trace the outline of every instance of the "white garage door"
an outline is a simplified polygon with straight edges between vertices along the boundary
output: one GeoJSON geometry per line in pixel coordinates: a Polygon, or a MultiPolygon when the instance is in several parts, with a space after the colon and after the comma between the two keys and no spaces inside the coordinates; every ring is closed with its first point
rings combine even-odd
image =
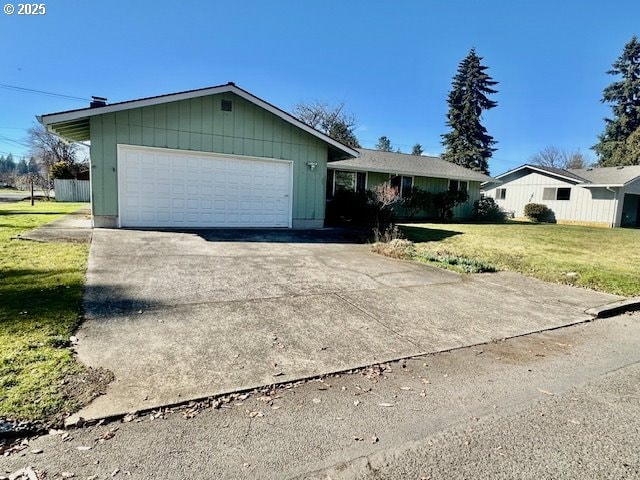
{"type": "Polygon", "coordinates": [[[292,162],[283,161],[155,148],[125,146],[119,145],[118,152],[119,217],[121,227],[291,227],[291,202],[292,162]]]}

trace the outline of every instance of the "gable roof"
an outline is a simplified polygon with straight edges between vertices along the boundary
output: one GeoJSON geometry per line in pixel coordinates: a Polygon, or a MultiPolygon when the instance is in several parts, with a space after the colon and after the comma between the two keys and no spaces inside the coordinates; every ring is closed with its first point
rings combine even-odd
{"type": "Polygon", "coordinates": [[[84,141],[90,139],[89,120],[91,116],[178,101],[193,98],[224,93],[232,93],[268,111],[289,123],[320,139],[329,145],[338,154],[338,158],[347,158],[357,156],[357,151],[339,142],[299,120],[283,110],[261,99],[247,91],[237,86],[232,81],[227,84],[204,88],[126,101],[114,103],[96,107],[90,107],[41,115],[37,117],[38,121],[47,128],[50,132],[73,141],[84,141]]]}
{"type": "Polygon", "coordinates": [[[578,175],[567,170],[559,168],[527,164],[525,164],[520,166],[496,176],[495,178],[499,179],[525,169],[550,174],[557,177],[577,183],[585,182],[586,180],[578,175]]]}
{"type": "Polygon", "coordinates": [[[331,169],[354,171],[370,171],[374,172],[451,179],[485,182],[494,180],[489,176],[449,162],[438,157],[406,154],[358,148],[359,157],[340,161],[330,162],[327,166],[331,169]]]}
{"type": "Polygon", "coordinates": [[[623,185],[627,184],[639,178],[640,176],[640,165],[633,165],[631,166],[604,167],[585,169],[569,169],[568,171],[583,178],[588,182],[595,185],[609,185],[607,186],[623,185]]]}
{"type": "Polygon", "coordinates": [[[494,177],[499,179],[525,169],[549,174],[558,178],[572,182],[586,188],[593,187],[610,186],[623,186],[639,178],[640,178],[640,166],[601,167],[582,169],[565,169],[535,165],[525,164],[494,177]]]}

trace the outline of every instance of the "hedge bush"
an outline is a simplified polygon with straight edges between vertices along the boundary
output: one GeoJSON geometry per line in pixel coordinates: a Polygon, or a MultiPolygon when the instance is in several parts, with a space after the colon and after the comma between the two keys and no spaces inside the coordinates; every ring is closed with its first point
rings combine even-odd
{"type": "Polygon", "coordinates": [[[542,222],[550,220],[553,216],[553,212],[544,204],[530,203],[525,205],[524,209],[524,213],[526,217],[535,222],[542,222]]]}
{"type": "Polygon", "coordinates": [[[493,197],[485,197],[474,202],[473,209],[473,216],[474,220],[482,222],[493,222],[502,223],[507,220],[507,214],[495,201],[493,197]]]}

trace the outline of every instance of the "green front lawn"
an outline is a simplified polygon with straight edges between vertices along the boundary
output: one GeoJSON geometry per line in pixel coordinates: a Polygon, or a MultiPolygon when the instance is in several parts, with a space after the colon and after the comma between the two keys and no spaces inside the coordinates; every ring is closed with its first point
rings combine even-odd
{"type": "Polygon", "coordinates": [[[12,239],[18,234],[49,222],[65,214],[78,209],[82,204],[39,202],[33,207],[27,202],[0,203],[0,416],[16,419],[52,419],[57,415],[74,408],[74,401],[65,394],[63,382],[68,375],[82,371],[82,365],[76,361],[68,348],[69,338],[78,322],[81,308],[82,292],[88,252],[88,244],[54,243],[42,243],[12,239]]]}
{"type": "Polygon", "coordinates": [[[415,224],[401,226],[404,236],[416,243],[416,250],[433,254],[448,254],[475,259],[491,264],[498,269],[515,271],[551,282],[570,283],[605,292],[627,296],[640,296],[640,230],[624,229],[611,229],[564,225],[521,223],[512,222],[505,224],[415,224]],[[577,278],[573,279],[569,272],[578,273],[577,278]]]}

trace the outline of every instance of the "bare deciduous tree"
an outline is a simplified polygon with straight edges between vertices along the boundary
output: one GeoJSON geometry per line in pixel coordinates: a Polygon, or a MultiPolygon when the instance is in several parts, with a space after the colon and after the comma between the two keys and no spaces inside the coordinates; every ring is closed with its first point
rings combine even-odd
{"type": "Polygon", "coordinates": [[[293,115],[308,125],[324,133],[334,139],[353,148],[359,148],[360,144],[355,135],[354,131],[357,125],[356,118],[352,115],[344,112],[344,104],[341,103],[336,106],[331,106],[327,104],[316,101],[312,103],[300,103],[293,108],[293,115]]]}
{"type": "Polygon", "coordinates": [[[554,146],[549,146],[534,155],[530,158],[530,163],[541,166],[566,169],[578,169],[587,168],[590,164],[586,157],[578,150],[570,152],[554,146]]]}
{"type": "Polygon", "coordinates": [[[394,205],[401,201],[401,199],[398,188],[392,186],[387,181],[374,189],[371,194],[370,200],[373,205],[375,213],[375,230],[382,232],[386,231],[393,223],[394,216],[393,209],[394,205]]]}
{"type": "Polygon", "coordinates": [[[29,134],[30,154],[38,163],[41,167],[44,173],[48,174],[55,163],[63,163],[67,165],[72,169],[79,169],[80,164],[86,162],[88,156],[86,147],[76,143],[69,143],[49,132],[43,127],[38,125],[31,128],[28,133],[29,134]]]}

